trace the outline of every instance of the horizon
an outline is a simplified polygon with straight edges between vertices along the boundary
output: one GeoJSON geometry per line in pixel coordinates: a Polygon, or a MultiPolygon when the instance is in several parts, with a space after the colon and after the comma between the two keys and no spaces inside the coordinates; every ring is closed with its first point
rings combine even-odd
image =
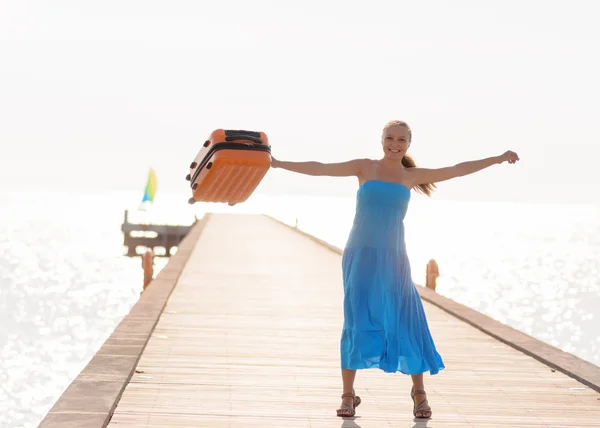
{"type": "MultiPolygon", "coordinates": [[[[576,207],[592,209],[600,209],[600,203],[595,201],[558,201],[526,198],[522,199],[471,198],[453,198],[446,195],[438,195],[435,190],[430,198],[411,190],[411,204],[416,203],[440,202],[462,204],[462,205],[475,204],[489,205],[494,204],[508,206],[512,205],[519,206],[576,207]]],[[[55,187],[47,188],[41,193],[31,188],[23,188],[16,186],[0,187],[0,195],[5,194],[21,195],[27,198],[51,197],[57,195],[72,196],[74,201],[80,196],[87,193],[90,197],[101,196],[107,197],[116,196],[129,198],[125,203],[130,207],[138,206],[142,201],[144,190],[143,184],[140,189],[127,188],[113,189],[75,189],[68,187],[55,187]]],[[[264,198],[279,198],[292,199],[296,197],[300,199],[311,198],[315,199],[332,198],[343,200],[354,199],[358,186],[352,191],[343,190],[337,193],[322,193],[308,192],[301,189],[281,191],[269,191],[259,186],[246,202],[230,207],[224,203],[210,203],[196,202],[195,207],[205,203],[215,208],[219,211],[230,212],[243,211],[243,206],[253,204],[264,198]]],[[[149,203],[150,207],[173,202],[173,197],[180,197],[181,206],[187,206],[187,200],[191,195],[191,191],[185,190],[165,190],[158,187],[154,201],[149,203]]]]}

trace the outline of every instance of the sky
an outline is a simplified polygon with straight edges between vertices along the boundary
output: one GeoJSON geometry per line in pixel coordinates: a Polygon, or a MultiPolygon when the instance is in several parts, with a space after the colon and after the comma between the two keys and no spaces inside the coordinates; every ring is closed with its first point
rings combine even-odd
{"type": "MultiPolygon", "coordinates": [[[[50,190],[143,190],[149,166],[157,170],[159,191],[187,191],[187,167],[211,131],[218,128],[261,130],[268,134],[274,156],[282,160],[337,162],[359,157],[380,157],[382,125],[393,118],[407,121],[413,130],[412,154],[420,166],[439,167],[516,150],[522,160],[516,165],[498,165],[476,174],[440,184],[436,197],[463,200],[501,200],[600,203],[598,158],[600,154],[600,79],[598,1],[487,0],[342,2],[338,1],[171,1],[105,0],[101,2],[0,0],[0,186],[34,192],[50,190]]],[[[356,179],[309,177],[272,169],[257,191],[265,193],[289,192],[350,194],[356,190],[356,179]]]]}

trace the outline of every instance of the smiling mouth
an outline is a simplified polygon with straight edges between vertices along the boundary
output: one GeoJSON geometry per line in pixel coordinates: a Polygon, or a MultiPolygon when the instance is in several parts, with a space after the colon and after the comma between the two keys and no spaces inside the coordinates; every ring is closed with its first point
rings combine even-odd
{"type": "Polygon", "coordinates": [[[402,151],[398,149],[389,149],[390,152],[395,153],[399,153],[402,151]]]}

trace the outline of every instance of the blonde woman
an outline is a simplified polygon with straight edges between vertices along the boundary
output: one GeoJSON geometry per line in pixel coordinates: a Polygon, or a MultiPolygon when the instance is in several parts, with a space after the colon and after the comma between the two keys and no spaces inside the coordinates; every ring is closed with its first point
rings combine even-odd
{"type": "Polygon", "coordinates": [[[409,204],[411,188],[430,196],[435,183],[474,173],[496,164],[517,162],[520,158],[511,150],[499,156],[465,162],[449,167],[434,169],[419,168],[407,153],[412,141],[412,129],[403,121],[391,121],[384,126],[382,136],[383,157],[377,160],[357,159],[341,163],[295,162],[272,160],[272,167],[314,176],[356,176],[359,182],[355,218],[342,257],[344,300],[344,321],[340,345],[343,390],[342,403],[336,414],[342,417],[352,417],[361,401],[353,389],[357,369],[379,368],[385,372],[400,372],[411,376],[413,384],[410,394],[413,401],[413,415],[418,418],[430,418],[432,414],[425,392],[423,374],[427,372],[434,376],[445,366],[435,346],[418,292],[412,280],[409,260],[406,252],[403,221],[409,204]]]}

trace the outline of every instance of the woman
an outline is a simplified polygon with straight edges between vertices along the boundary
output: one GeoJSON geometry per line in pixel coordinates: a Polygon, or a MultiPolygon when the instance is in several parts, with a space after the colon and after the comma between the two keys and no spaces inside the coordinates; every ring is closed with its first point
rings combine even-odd
{"type": "Polygon", "coordinates": [[[339,417],[353,416],[361,400],[354,392],[353,386],[357,369],[378,368],[386,372],[399,372],[411,375],[413,384],[411,395],[413,402],[413,415],[418,418],[430,418],[432,413],[427,401],[422,374],[427,371],[434,375],[445,366],[435,347],[419,295],[412,280],[410,266],[405,245],[403,223],[412,189],[430,196],[435,183],[470,174],[506,161],[512,164],[519,160],[516,153],[509,151],[500,156],[460,163],[454,166],[436,169],[418,168],[406,153],[411,144],[412,134],[408,125],[401,121],[391,121],[384,126],[382,137],[383,156],[380,160],[356,159],[341,163],[295,162],[272,160],[272,167],[314,176],[356,176],[359,182],[355,218],[342,258],[344,297],[344,321],[340,346],[343,388],[341,407],[336,411],[339,417]]]}

